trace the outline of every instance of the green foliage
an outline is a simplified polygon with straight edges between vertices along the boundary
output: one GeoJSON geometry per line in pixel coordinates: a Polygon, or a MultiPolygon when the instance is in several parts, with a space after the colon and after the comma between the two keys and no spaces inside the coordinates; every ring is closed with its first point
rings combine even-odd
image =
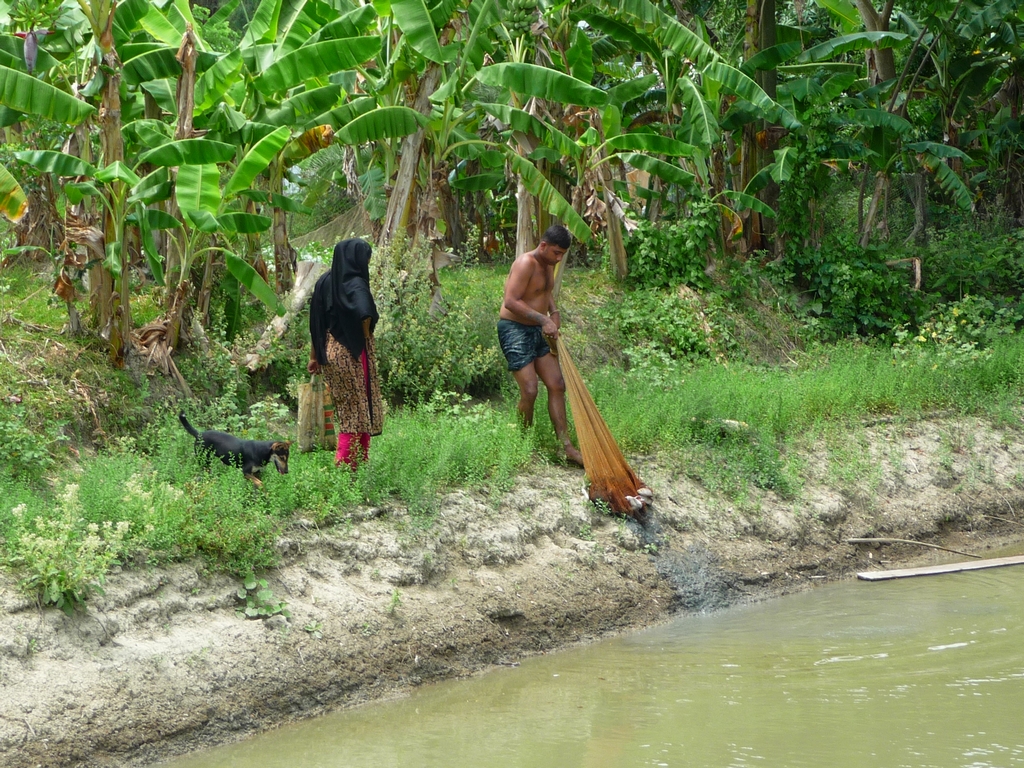
{"type": "Polygon", "coordinates": [[[718,207],[709,201],[695,200],[690,202],[690,216],[674,223],[656,225],[645,220],[631,233],[626,244],[629,260],[630,278],[639,288],[671,288],[683,284],[700,289],[710,288],[710,280],[705,271],[709,255],[713,251],[718,229],[718,207]]]}
{"type": "Polygon", "coordinates": [[[943,301],[953,301],[969,294],[981,296],[1004,297],[1004,301],[1019,303],[1024,289],[1024,230],[1016,230],[1006,233],[991,231],[999,227],[974,227],[965,222],[963,226],[949,227],[936,233],[921,255],[925,289],[940,296],[943,301]]]}
{"type": "Polygon", "coordinates": [[[519,428],[515,412],[480,403],[471,404],[467,396],[447,393],[437,395],[423,407],[415,410],[403,410],[388,417],[384,436],[373,443],[370,462],[360,469],[360,479],[371,501],[381,501],[392,496],[403,499],[415,511],[432,512],[437,504],[439,491],[459,487],[493,487],[500,490],[507,489],[518,473],[531,459],[534,447],[533,432],[519,428]]]}
{"type": "Polygon", "coordinates": [[[52,427],[41,435],[29,421],[24,405],[4,403],[0,405],[0,443],[6,458],[3,469],[0,473],[6,473],[15,478],[20,477],[32,480],[40,480],[55,464],[51,451],[57,443],[65,439],[62,435],[54,434],[52,427]]]}
{"type": "Polygon", "coordinates": [[[828,169],[822,165],[822,160],[832,154],[833,143],[838,139],[837,118],[830,109],[819,107],[810,107],[799,114],[805,127],[804,131],[790,135],[790,147],[797,151],[792,172],[785,184],[781,184],[777,217],[778,232],[784,237],[798,241],[810,235],[813,222],[808,214],[810,205],[824,197],[832,182],[828,169]]]}
{"type": "Polygon", "coordinates": [[[505,373],[504,359],[498,347],[495,327],[500,294],[490,303],[481,303],[478,297],[446,297],[442,307],[432,307],[433,287],[427,254],[396,245],[386,251],[378,249],[371,264],[374,293],[381,320],[376,329],[377,356],[383,394],[391,403],[420,403],[439,392],[491,393],[497,390],[505,373]]]}
{"type": "Polygon", "coordinates": [[[699,295],[684,289],[674,293],[643,289],[628,293],[621,303],[609,305],[603,311],[603,316],[617,327],[622,338],[623,350],[631,368],[647,371],[654,375],[660,370],[676,368],[680,363],[691,363],[720,356],[729,345],[730,337],[724,325],[715,321],[725,316],[723,303],[718,296],[709,295],[706,308],[699,295]]]}
{"type": "Polygon", "coordinates": [[[227,18],[209,24],[210,10],[198,4],[191,5],[191,10],[196,21],[201,27],[201,34],[204,41],[209,45],[212,50],[220,52],[229,52],[236,48],[241,39],[241,34],[232,29],[227,18]]]}
{"type": "Polygon", "coordinates": [[[394,615],[402,604],[401,594],[399,589],[395,588],[392,591],[387,610],[388,614],[394,615]]]}
{"type": "Polygon", "coordinates": [[[936,365],[961,364],[991,357],[994,353],[993,344],[999,337],[1013,333],[1015,326],[1022,318],[1020,312],[1004,308],[997,309],[993,302],[985,298],[968,295],[959,301],[939,305],[925,317],[916,331],[904,324],[895,329],[896,342],[892,346],[893,356],[905,366],[909,357],[924,361],[930,360],[936,365]]]}
{"type": "Polygon", "coordinates": [[[291,615],[286,602],[276,598],[265,579],[258,578],[251,572],[245,576],[242,586],[236,592],[237,599],[244,605],[237,610],[238,616],[253,619],[261,619],[276,615],[280,615],[290,619],[291,615]]]}
{"type": "Polygon", "coordinates": [[[12,509],[16,529],[9,533],[8,549],[11,553],[7,561],[20,575],[18,584],[20,589],[37,597],[43,605],[54,605],[69,614],[82,607],[91,593],[102,592],[101,586],[110,567],[117,564],[129,526],[125,521],[115,524],[109,521],[94,523],[85,520],[76,485],[68,483],[58,499],[59,511],[53,517],[39,510],[30,510],[25,503],[12,509]]]}
{"type": "Polygon", "coordinates": [[[914,321],[923,299],[912,291],[905,273],[886,265],[887,253],[873,247],[862,249],[850,234],[829,237],[821,248],[791,249],[782,261],[771,264],[771,273],[779,285],[794,283],[804,290],[804,300],[797,308],[823,340],[833,340],[851,335],[874,336],[887,334],[897,325],[914,321]]]}

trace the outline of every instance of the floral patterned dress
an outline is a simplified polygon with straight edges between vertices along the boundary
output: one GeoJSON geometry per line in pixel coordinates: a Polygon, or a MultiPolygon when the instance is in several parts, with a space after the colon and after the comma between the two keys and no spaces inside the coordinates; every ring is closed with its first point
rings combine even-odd
{"type": "Polygon", "coordinates": [[[383,405],[378,376],[374,340],[372,335],[367,338],[365,352],[367,365],[365,374],[362,361],[357,359],[328,332],[327,337],[327,365],[323,367],[323,374],[334,403],[334,422],[337,433],[365,433],[375,436],[381,434],[383,421],[383,405]]]}

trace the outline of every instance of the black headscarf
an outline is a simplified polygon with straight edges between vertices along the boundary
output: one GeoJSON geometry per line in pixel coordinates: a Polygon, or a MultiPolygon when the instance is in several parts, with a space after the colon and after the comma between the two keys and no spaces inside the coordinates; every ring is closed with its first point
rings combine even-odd
{"type": "Polygon", "coordinates": [[[374,300],[370,291],[368,266],[372,253],[371,245],[361,239],[355,238],[340,242],[335,246],[331,269],[318,279],[313,292],[310,311],[310,330],[314,353],[319,364],[327,364],[326,345],[327,331],[358,360],[366,346],[362,324],[364,319],[371,318],[370,329],[374,329],[379,317],[374,300]]]}

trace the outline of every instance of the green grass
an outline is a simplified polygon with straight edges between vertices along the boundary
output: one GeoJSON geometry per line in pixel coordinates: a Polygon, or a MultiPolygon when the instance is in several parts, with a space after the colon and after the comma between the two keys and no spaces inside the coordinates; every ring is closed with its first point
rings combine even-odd
{"type": "Polygon", "coordinates": [[[644,373],[626,374],[614,367],[583,373],[595,402],[623,450],[629,453],[665,452],[685,455],[687,471],[713,489],[736,497],[752,485],[791,495],[799,485],[799,479],[789,468],[788,450],[805,432],[824,425],[854,433],[864,420],[892,416],[911,419],[938,412],[983,415],[1005,426],[1017,424],[1024,390],[1024,338],[1017,333],[998,342],[989,358],[955,365],[941,365],[927,356],[904,365],[895,363],[887,347],[847,342],[803,355],[796,367],[781,369],[735,366],[708,365],[678,370],[676,378],[650,377],[644,373]],[[725,421],[743,422],[748,428],[735,431],[722,427],[725,421]]]}
{"type": "MultiPolygon", "coordinates": [[[[236,470],[215,463],[207,470],[194,459],[191,438],[179,427],[173,385],[110,369],[98,340],[63,338],[64,307],[49,300],[40,276],[23,267],[4,271],[0,310],[9,316],[0,326],[0,381],[4,382],[0,404],[0,438],[9,460],[0,469],[0,561],[20,576],[33,570],[24,553],[45,551],[36,521],[67,517],[73,525],[50,550],[95,552],[97,564],[110,555],[88,538],[89,525],[129,523],[125,538],[109,540],[126,563],[156,563],[198,557],[211,569],[241,576],[276,565],[275,540],[298,519],[318,526],[347,525],[358,505],[405,505],[417,526],[430,526],[442,493],[459,487],[497,494],[507,489],[537,461],[551,461],[558,454],[543,390],[536,407],[537,425],[524,431],[515,422],[516,387],[505,370],[486,397],[472,401],[467,394],[437,392],[417,407],[400,407],[388,414],[384,434],[372,441],[371,460],[356,472],[335,468],[330,451],[293,455],[286,477],[266,469],[264,491],[257,491],[236,470]],[[66,492],[77,488],[73,506],[66,492]]],[[[606,422],[627,455],[656,454],[714,492],[741,503],[762,488],[796,499],[806,478],[799,447],[818,438],[828,452],[828,480],[841,486],[874,483],[871,466],[856,445],[864,423],[882,416],[909,421],[931,413],[985,416],[1001,427],[1017,427],[1024,390],[1024,341],[1018,333],[998,339],[987,355],[950,364],[928,354],[895,358],[886,345],[849,342],[788,353],[794,362],[786,367],[674,362],[623,372],[614,308],[628,299],[597,270],[567,275],[561,304],[578,366],[606,422]]],[[[180,368],[206,399],[185,406],[198,428],[221,428],[249,438],[292,437],[295,424],[279,381],[291,381],[305,353],[302,329],[289,336],[287,366],[259,381],[237,370],[229,349],[216,345],[210,358],[181,356],[180,368]]],[[[492,327],[500,302],[506,267],[459,267],[441,271],[443,294],[461,314],[445,319],[450,333],[464,322],[466,334],[497,346],[492,327]]],[[[88,584],[68,591],[73,601],[89,592],[88,584]]],[[[153,311],[152,296],[141,295],[138,306],[153,311]]]]}

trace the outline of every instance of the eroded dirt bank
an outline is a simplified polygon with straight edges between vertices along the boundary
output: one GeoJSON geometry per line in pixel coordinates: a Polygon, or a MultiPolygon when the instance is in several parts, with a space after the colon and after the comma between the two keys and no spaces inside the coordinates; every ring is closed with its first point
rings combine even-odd
{"type": "Polygon", "coordinates": [[[299,718],[399,693],[411,685],[470,673],[556,648],[663,621],[678,611],[708,610],[854,576],[857,571],[934,560],[937,551],[909,545],[869,547],[846,544],[852,536],[914,539],[984,555],[995,547],[1024,539],[1024,442],[1016,429],[962,419],[867,427],[841,448],[860,457],[841,472],[825,457],[838,446],[808,445],[797,498],[784,501],[768,491],[736,503],[715,497],[660,457],[630,457],[633,464],[658,495],[647,527],[602,516],[584,499],[579,470],[543,467],[499,499],[461,492],[446,497],[434,528],[419,531],[398,508],[360,509],[348,525],[322,531],[299,523],[278,543],[286,564],[266,578],[275,596],[287,602],[291,619],[246,620],[236,615],[238,582],[202,575],[191,565],[116,573],[87,613],[70,618],[53,609],[41,611],[17,593],[10,577],[0,576],[0,763],[7,768],[146,765],[189,750],[238,738],[299,718]]]}

